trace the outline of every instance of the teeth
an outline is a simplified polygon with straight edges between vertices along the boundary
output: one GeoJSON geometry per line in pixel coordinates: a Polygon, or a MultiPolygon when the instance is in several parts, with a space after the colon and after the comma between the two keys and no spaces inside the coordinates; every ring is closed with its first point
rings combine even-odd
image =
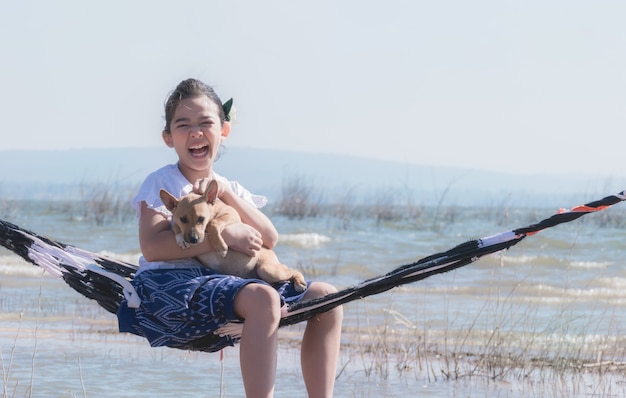
{"type": "Polygon", "coordinates": [[[209,147],[205,145],[199,145],[197,146],[190,146],[188,150],[192,155],[197,156],[204,156],[204,154],[208,153],[209,149],[209,147]]]}

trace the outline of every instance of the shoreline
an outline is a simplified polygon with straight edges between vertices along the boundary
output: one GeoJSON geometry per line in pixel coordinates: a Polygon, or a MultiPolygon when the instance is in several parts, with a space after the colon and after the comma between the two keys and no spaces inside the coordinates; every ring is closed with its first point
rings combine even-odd
{"type": "MultiPolygon", "coordinates": [[[[547,330],[546,324],[524,332],[514,330],[519,321],[533,315],[534,306],[519,308],[499,301],[497,311],[487,310],[488,322],[478,323],[485,316],[478,313],[474,319],[460,317],[454,308],[447,308],[446,323],[438,324],[420,311],[403,315],[393,309],[400,301],[401,290],[383,302],[366,299],[359,303],[346,305],[336,396],[395,396],[422,391],[444,391],[447,396],[484,396],[505,389],[504,396],[524,396],[531,391],[534,396],[583,396],[588,386],[594,386],[593,393],[626,394],[626,338],[617,327],[598,335],[597,322],[607,317],[615,321],[613,313],[595,312],[582,332],[575,329],[547,330]]],[[[120,397],[115,385],[124,377],[130,388],[137,382],[152,390],[155,378],[160,379],[155,388],[170,392],[173,385],[181,389],[179,396],[196,397],[198,391],[177,386],[178,378],[191,385],[207,385],[212,392],[226,387],[225,397],[242,395],[237,347],[224,350],[222,362],[218,353],[189,352],[166,348],[151,348],[146,341],[136,336],[117,332],[117,317],[67,287],[63,281],[42,273],[38,276],[14,276],[3,279],[0,343],[6,397],[28,395],[31,387],[53,386],[71,391],[71,396],[83,396],[120,397]],[[171,369],[180,369],[181,374],[171,375],[171,369]]],[[[280,329],[277,394],[297,397],[304,391],[299,364],[299,340],[304,327],[302,323],[280,329]]]]}
{"type": "MultiPolygon", "coordinates": [[[[164,392],[163,388],[171,394],[173,388],[182,396],[194,396],[191,389],[178,390],[177,379],[170,377],[175,368],[184,375],[179,384],[197,383],[195,387],[206,386],[207,396],[215,396],[216,387],[222,390],[223,397],[238,397],[243,392],[239,372],[238,346],[226,348],[222,353],[191,352],[165,348],[152,348],[142,339],[132,335],[117,333],[115,319],[92,323],[87,327],[78,320],[72,329],[54,327],[54,322],[41,321],[36,328],[0,327],[0,337],[6,397],[21,396],[31,389],[39,392],[55,380],[53,374],[66,373],[65,378],[56,380],[72,396],[122,396],[113,381],[126,374],[124,384],[130,379],[139,384],[152,383],[153,377],[171,379],[156,383],[156,396],[164,392]]],[[[337,380],[337,396],[346,396],[347,391],[353,396],[397,396],[405,393],[446,391],[449,396],[482,396],[498,390],[500,396],[526,396],[532,391],[534,396],[587,396],[590,389],[601,395],[626,394],[626,364],[613,361],[574,363],[561,358],[550,361],[535,360],[523,367],[511,357],[487,356],[483,354],[411,350],[407,340],[395,339],[395,345],[371,341],[364,343],[365,337],[346,333],[340,356],[337,380]]],[[[304,391],[299,366],[299,329],[292,326],[280,330],[276,395],[302,396],[304,391]]]]}

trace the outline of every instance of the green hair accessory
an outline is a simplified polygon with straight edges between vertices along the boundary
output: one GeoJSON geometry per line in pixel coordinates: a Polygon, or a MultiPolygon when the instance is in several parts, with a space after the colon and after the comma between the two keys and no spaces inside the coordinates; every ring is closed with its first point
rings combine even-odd
{"type": "Polygon", "coordinates": [[[236,110],[233,106],[233,98],[228,99],[223,105],[223,108],[225,116],[225,121],[229,122],[234,121],[235,117],[235,110],[236,110]]]}

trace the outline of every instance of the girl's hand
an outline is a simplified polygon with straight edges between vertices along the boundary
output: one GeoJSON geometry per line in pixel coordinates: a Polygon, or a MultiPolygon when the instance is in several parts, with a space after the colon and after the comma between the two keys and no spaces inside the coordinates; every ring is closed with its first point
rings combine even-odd
{"type": "MultiPolygon", "coordinates": [[[[202,178],[197,180],[193,184],[193,192],[202,195],[207,191],[209,183],[210,183],[214,180],[210,178],[202,178]]],[[[217,198],[221,198],[222,194],[229,188],[225,184],[219,181],[215,180],[216,181],[218,187],[217,198]]]]}
{"type": "Polygon", "coordinates": [[[262,248],[263,243],[261,235],[259,231],[247,224],[241,223],[234,224],[231,224],[224,228],[221,234],[224,240],[230,249],[243,253],[249,256],[255,256],[258,251],[262,248]]]}

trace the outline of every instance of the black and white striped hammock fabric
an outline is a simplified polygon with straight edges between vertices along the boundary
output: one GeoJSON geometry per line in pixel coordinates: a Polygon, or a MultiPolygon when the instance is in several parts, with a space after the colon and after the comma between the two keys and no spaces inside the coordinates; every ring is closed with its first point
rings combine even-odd
{"type": "MultiPolygon", "coordinates": [[[[400,266],[388,273],[317,299],[304,301],[292,304],[284,312],[280,322],[281,326],[292,325],[309,319],[313,316],[354,300],[381,293],[401,285],[421,280],[433,275],[450,271],[469,264],[488,254],[494,253],[512,247],[527,237],[554,226],[575,220],[586,214],[603,210],[626,199],[626,190],[617,194],[570,209],[562,209],[552,216],[534,224],[480,239],[467,241],[449,250],[423,258],[410,264],[400,266]]],[[[139,304],[135,290],[130,282],[137,270],[136,265],[103,256],[41,236],[4,220],[0,220],[0,244],[20,256],[25,260],[64,280],[71,287],[87,298],[95,300],[105,309],[112,313],[116,313],[123,299],[128,300],[128,306],[136,308],[139,304]]],[[[194,345],[194,350],[203,351],[218,336],[205,336],[194,345]]],[[[238,335],[241,330],[241,324],[230,324],[216,332],[221,334],[238,335]]]]}

